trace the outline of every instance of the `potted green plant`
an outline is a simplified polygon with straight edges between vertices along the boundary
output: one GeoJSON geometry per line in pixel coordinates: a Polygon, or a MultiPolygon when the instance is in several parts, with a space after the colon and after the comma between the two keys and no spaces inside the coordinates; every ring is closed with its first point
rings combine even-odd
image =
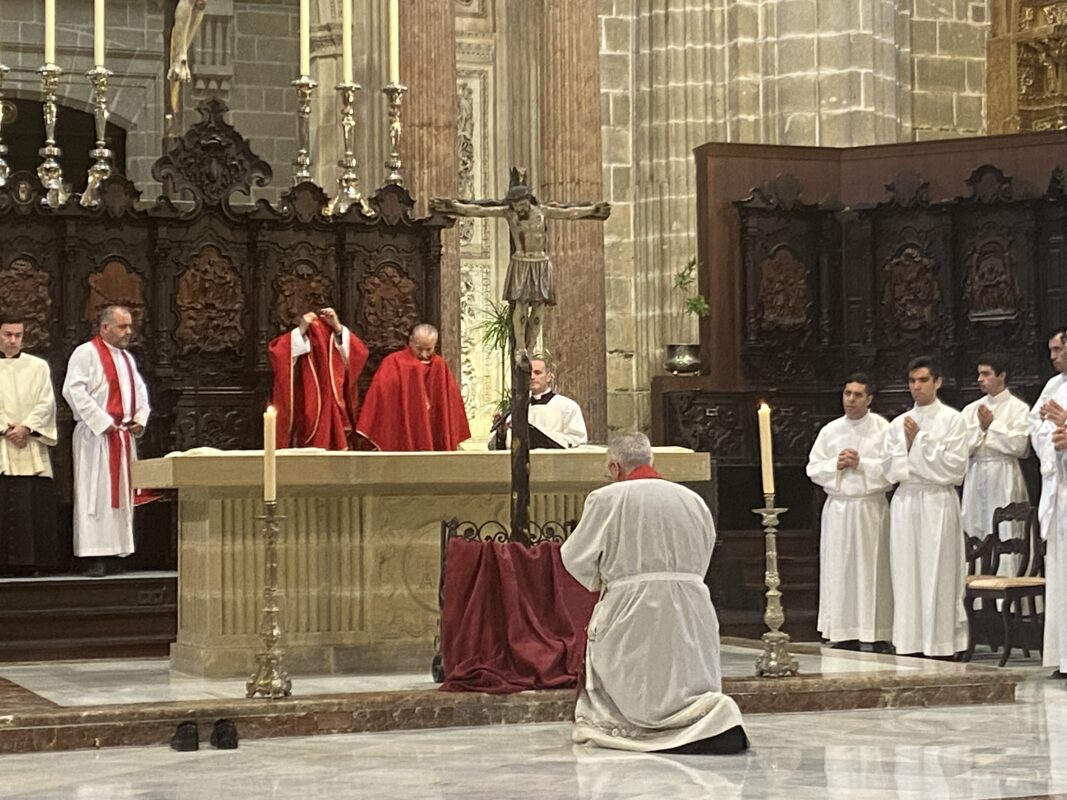
{"type": "MultiPolygon", "coordinates": [[[[679,328],[684,330],[686,315],[705,317],[710,314],[710,308],[705,297],[698,292],[694,293],[697,277],[698,263],[696,257],[692,257],[674,274],[673,287],[683,294],[684,302],[679,322],[679,328]]],[[[701,367],[699,356],[699,343],[670,343],[666,345],[666,358],[665,367],[671,374],[699,374],[701,367]]]]}
{"type": "Polygon", "coordinates": [[[511,404],[509,357],[509,345],[511,318],[509,305],[505,303],[498,304],[490,300],[489,308],[485,312],[485,318],[479,326],[483,345],[488,351],[496,353],[500,361],[500,383],[496,400],[493,402],[491,410],[494,414],[506,414],[511,404]]]}

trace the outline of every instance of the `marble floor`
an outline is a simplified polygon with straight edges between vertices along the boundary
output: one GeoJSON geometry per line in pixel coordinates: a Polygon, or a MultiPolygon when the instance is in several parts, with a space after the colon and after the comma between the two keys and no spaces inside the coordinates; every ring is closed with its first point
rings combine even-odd
{"type": "Polygon", "coordinates": [[[196,800],[213,797],[289,799],[328,798],[497,799],[595,798],[605,800],[708,798],[864,798],[1012,798],[1067,797],[1067,682],[1049,680],[1041,667],[1026,667],[1029,676],[1019,687],[1017,704],[1009,705],[748,715],[745,722],[754,747],[746,754],[727,757],[670,757],[591,750],[570,745],[568,724],[516,725],[245,741],[238,750],[176,753],[163,746],[0,756],[0,796],[8,800],[196,800]]]}

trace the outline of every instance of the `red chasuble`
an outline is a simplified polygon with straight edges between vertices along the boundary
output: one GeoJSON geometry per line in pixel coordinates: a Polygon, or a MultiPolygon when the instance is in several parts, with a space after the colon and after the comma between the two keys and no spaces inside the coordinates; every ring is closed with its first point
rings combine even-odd
{"type": "Polygon", "coordinates": [[[357,430],[378,449],[385,451],[451,451],[471,436],[460,391],[444,360],[435,354],[429,363],[420,361],[409,347],[389,355],[383,360],[365,397],[357,430]]]}
{"type": "Polygon", "coordinates": [[[277,427],[279,447],[319,447],[331,450],[348,450],[358,415],[358,380],[368,355],[368,348],[358,337],[350,333],[347,363],[342,352],[334,343],[335,335],[326,323],[317,317],[307,330],[311,352],[294,360],[291,356],[291,332],[282,335],[269,342],[269,355],[274,374],[273,397],[272,402],[278,413],[277,427]]]}

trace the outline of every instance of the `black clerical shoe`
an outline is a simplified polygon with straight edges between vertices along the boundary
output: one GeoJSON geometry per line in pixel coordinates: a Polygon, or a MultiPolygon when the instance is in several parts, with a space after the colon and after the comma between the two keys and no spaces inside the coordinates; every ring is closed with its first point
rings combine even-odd
{"type": "Polygon", "coordinates": [[[655,752],[662,754],[683,755],[729,755],[742,752],[750,748],[750,743],[742,726],[736,726],[717,735],[676,747],[655,752]]]}
{"type": "Polygon", "coordinates": [[[97,578],[105,577],[108,573],[106,565],[103,559],[97,558],[92,560],[92,562],[88,568],[82,573],[84,577],[97,578]]]}
{"type": "Polygon", "coordinates": [[[1061,671],[1057,669],[1050,674],[1048,678],[1055,679],[1067,679],[1067,673],[1061,671]]]}
{"type": "Polygon", "coordinates": [[[236,726],[233,721],[226,719],[218,719],[214,726],[210,738],[211,745],[217,749],[223,750],[238,749],[238,735],[236,726]]]}
{"type": "Polygon", "coordinates": [[[170,745],[171,749],[180,752],[190,752],[199,750],[199,737],[197,723],[190,721],[186,721],[178,725],[175,733],[171,740],[170,745]]]}

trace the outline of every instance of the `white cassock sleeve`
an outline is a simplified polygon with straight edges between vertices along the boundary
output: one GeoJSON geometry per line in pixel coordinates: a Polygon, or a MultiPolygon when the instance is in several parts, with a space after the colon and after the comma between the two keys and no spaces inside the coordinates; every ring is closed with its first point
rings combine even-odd
{"type": "Polygon", "coordinates": [[[910,479],[910,474],[907,445],[903,428],[903,424],[898,424],[895,419],[886,433],[882,454],[881,466],[887,480],[893,483],[898,483],[910,479]]]}
{"type": "Polygon", "coordinates": [[[1046,401],[1052,398],[1059,383],[1060,376],[1056,376],[1049,381],[1029,413],[1028,420],[1032,446],[1040,464],[1040,471],[1043,478],[1048,478],[1056,473],[1057,465],[1056,457],[1051,438],[1054,428],[1052,423],[1041,418],[1040,410],[1046,401]]]}
{"type": "Polygon", "coordinates": [[[578,404],[575,402],[569,411],[564,417],[563,424],[562,436],[567,447],[572,447],[584,444],[588,441],[588,436],[583,414],[578,404]]]}
{"type": "Polygon", "coordinates": [[[1026,407],[1013,403],[1006,404],[999,416],[995,416],[993,421],[985,432],[984,446],[999,453],[1016,458],[1023,458],[1026,454],[1029,443],[1029,422],[1026,407]]]}
{"type": "MultiPolygon", "coordinates": [[[[290,340],[290,350],[291,358],[294,360],[301,356],[308,354],[311,350],[309,338],[300,332],[299,327],[292,329],[290,340]]],[[[343,326],[339,343],[337,335],[333,335],[331,338],[335,347],[339,349],[347,364],[350,336],[350,332],[348,328],[343,326]]]]}
{"type": "Polygon", "coordinates": [[[613,515],[592,493],[586,499],[580,523],[561,548],[561,558],[566,569],[580,584],[590,591],[597,591],[603,587],[600,566],[604,553],[604,541],[613,515]]]}
{"type": "Polygon", "coordinates": [[[969,455],[967,447],[967,429],[960,415],[956,415],[942,436],[936,436],[920,429],[916,435],[908,456],[909,472],[913,478],[937,485],[960,485],[966,476],[969,455]]]}
{"type": "Polygon", "coordinates": [[[840,471],[837,468],[837,461],[840,451],[834,446],[825,426],[819,433],[810,453],[806,471],[810,480],[820,486],[825,488],[837,486],[840,471]]]}
{"type": "Polygon", "coordinates": [[[151,410],[147,387],[139,371],[133,363],[131,357],[131,363],[134,367],[133,374],[136,396],[136,412],[131,422],[141,425],[144,428],[147,424],[151,410]]]}
{"type": "MultiPolygon", "coordinates": [[[[33,407],[21,422],[35,435],[36,440],[50,447],[55,446],[57,442],[56,407],[54,392],[49,374],[45,372],[38,390],[33,407]]],[[[0,423],[0,429],[5,427],[0,423]]]]}
{"type": "Polygon", "coordinates": [[[112,420],[106,409],[97,404],[90,394],[88,385],[94,360],[98,358],[92,347],[79,346],[71,355],[62,391],[64,397],[72,410],[75,420],[84,422],[94,435],[102,435],[112,424],[112,420]]]}

